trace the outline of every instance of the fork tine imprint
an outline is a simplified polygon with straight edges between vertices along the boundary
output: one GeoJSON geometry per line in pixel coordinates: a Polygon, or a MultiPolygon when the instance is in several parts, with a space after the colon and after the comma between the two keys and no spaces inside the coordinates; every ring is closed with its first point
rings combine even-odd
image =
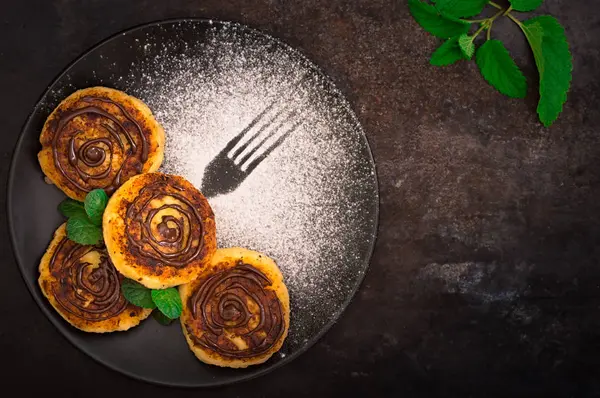
{"type": "Polygon", "coordinates": [[[230,152],[241,140],[267,113],[273,108],[277,101],[273,101],[259,114],[238,134],[228,142],[226,146],[222,152],[226,153],[226,154],[230,152]]]}
{"type": "MultiPolygon", "coordinates": [[[[255,153],[261,148],[262,148],[266,141],[273,137],[281,128],[285,123],[296,115],[297,111],[294,110],[289,114],[274,127],[270,131],[256,146],[245,154],[240,160],[234,159],[235,163],[241,166],[255,153]]],[[[257,133],[252,139],[253,140],[261,133],[257,133]]],[[[268,125],[270,125],[276,117],[270,121],[268,125]]]]}
{"type": "Polygon", "coordinates": [[[282,144],[287,137],[303,123],[303,121],[293,121],[299,111],[292,106],[300,106],[297,101],[292,101],[290,96],[295,93],[306,76],[300,80],[296,82],[293,89],[279,96],[264,109],[245,127],[227,143],[223,149],[210,161],[205,170],[202,182],[201,191],[210,198],[231,192],[239,187],[253,170],[278,147],[282,144]],[[282,134],[281,133],[289,123],[293,125],[282,134]]]}
{"type": "MultiPolygon", "coordinates": [[[[276,112],[268,121],[261,125],[259,129],[243,144],[236,149],[231,156],[232,160],[237,163],[236,158],[246,150],[254,141],[257,138],[279,118],[290,106],[289,102],[276,112]]],[[[259,123],[259,120],[265,118],[266,113],[273,108],[273,104],[272,104],[259,115],[260,119],[258,120],[248,128],[244,129],[246,133],[255,126],[259,123]]],[[[291,114],[286,117],[288,118],[293,115],[291,114]]],[[[279,126],[272,130],[275,130],[281,126],[279,126]]],[[[296,113],[293,110],[292,113],[296,113]]],[[[261,145],[259,143],[258,147],[261,145]]],[[[271,134],[272,132],[268,133],[271,134]]]]}
{"type": "MultiPolygon", "coordinates": [[[[284,133],[262,154],[249,163],[246,168],[245,173],[249,174],[265,159],[279,146],[282,144],[285,139],[303,123],[302,121],[298,121],[289,129],[284,133]]],[[[241,168],[244,162],[240,163],[241,168]]]]}

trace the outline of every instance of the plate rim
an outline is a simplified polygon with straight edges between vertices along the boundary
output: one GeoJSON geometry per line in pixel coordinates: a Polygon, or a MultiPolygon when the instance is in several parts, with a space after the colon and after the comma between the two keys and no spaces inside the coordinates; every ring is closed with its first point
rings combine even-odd
{"type": "Polygon", "coordinates": [[[18,138],[14,146],[9,167],[6,189],[6,212],[11,248],[22,278],[30,294],[39,308],[48,320],[72,346],[94,360],[95,362],[130,378],[155,385],[190,389],[211,388],[236,384],[263,376],[291,362],[316,344],[339,320],[357,294],[369,270],[378,236],[380,219],[380,197],[377,167],[366,133],[347,97],[335,83],[331,77],[301,51],[291,46],[281,39],[263,31],[240,22],[200,17],[184,17],[178,18],[161,19],[139,24],[119,31],[101,40],[78,55],[61,70],[51,81],[36,101],[20,130],[18,138]],[[170,383],[151,379],[116,366],[89,352],[74,341],[66,331],[70,326],[62,323],[58,315],[48,309],[36,289],[37,284],[28,281],[21,256],[17,250],[17,242],[13,220],[13,201],[11,193],[16,179],[15,171],[18,155],[21,151],[25,135],[25,130],[55,83],[65,76],[79,61],[97,49],[117,38],[145,28],[166,24],[186,23],[188,22],[215,25],[234,25],[252,33],[265,37],[297,55],[311,68],[328,82],[331,87],[342,99],[346,103],[348,112],[358,127],[361,138],[366,145],[368,159],[374,172],[375,210],[372,237],[364,262],[363,271],[346,298],[330,320],[321,327],[320,331],[307,341],[304,346],[273,365],[247,375],[242,375],[227,382],[210,382],[199,384],[186,384],[170,383]]]}

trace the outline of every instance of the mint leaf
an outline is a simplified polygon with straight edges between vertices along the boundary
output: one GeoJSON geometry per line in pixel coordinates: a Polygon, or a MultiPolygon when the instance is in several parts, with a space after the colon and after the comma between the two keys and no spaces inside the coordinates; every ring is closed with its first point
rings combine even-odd
{"type": "Polygon", "coordinates": [[[152,314],[153,318],[160,324],[164,326],[166,326],[172,323],[174,319],[171,319],[165,316],[162,312],[156,310],[152,312],[152,314]]]}
{"type": "Polygon", "coordinates": [[[476,62],[482,74],[487,81],[500,92],[508,96],[516,98],[525,98],[527,91],[527,84],[524,76],[509,54],[508,51],[499,40],[487,40],[478,50],[476,56],[476,62]]]}
{"type": "Polygon", "coordinates": [[[89,192],[86,196],[84,203],[85,210],[92,223],[98,225],[102,225],[102,217],[103,213],[108,201],[108,197],[103,189],[96,189],[89,192]]]}
{"type": "Polygon", "coordinates": [[[473,42],[474,38],[470,36],[465,33],[459,36],[458,41],[459,47],[465,58],[470,59],[471,59],[475,51],[475,46],[473,42]]]}
{"type": "Polygon", "coordinates": [[[522,22],[521,26],[532,48],[540,76],[540,83],[539,87],[540,99],[537,109],[538,114],[544,126],[549,127],[558,117],[566,100],[572,77],[572,57],[563,27],[554,17],[545,15],[533,18],[522,22]],[[541,33],[541,49],[540,46],[540,31],[541,33]]]}
{"type": "Polygon", "coordinates": [[[156,306],[152,299],[151,293],[151,289],[147,288],[135,281],[128,279],[124,279],[121,284],[121,290],[123,294],[127,301],[134,305],[139,307],[151,309],[156,308],[156,306]]]}
{"type": "Polygon", "coordinates": [[[58,209],[62,215],[68,218],[76,216],[86,216],[86,214],[83,203],[72,199],[65,199],[59,204],[58,209]]]}
{"type": "Polygon", "coordinates": [[[542,52],[542,48],[543,36],[544,32],[541,26],[537,21],[528,25],[522,24],[521,27],[525,35],[534,55],[534,57],[539,74],[541,75],[544,69],[544,60],[542,52]]]}
{"type": "Polygon", "coordinates": [[[451,64],[459,60],[464,59],[464,56],[459,46],[458,41],[458,35],[447,40],[439,47],[434,52],[431,57],[430,62],[432,65],[439,66],[446,66],[451,64]]]}
{"type": "Polygon", "coordinates": [[[514,10],[523,12],[530,11],[531,11],[539,7],[543,1],[544,0],[509,0],[509,1],[511,5],[514,10]]]}
{"type": "Polygon", "coordinates": [[[488,2],[488,0],[435,0],[436,8],[443,14],[452,17],[471,17],[477,15],[482,12],[483,9],[488,2]]]}
{"type": "Polygon", "coordinates": [[[70,240],[83,245],[94,245],[99,243],[102,238],[102,231],[100,227],[92,223],[87,217],[79,216],[73,216],[68,219],[66,228],[67,230],[67,235],[70,240]]]}
{"type": "Polygon", "coordinates": [[[448,38],[462,34],[467,32],[469,28],[469,24],[450,17],[447,17],[443,15],[432,5],[416,0],[409,0],[408,4],[410,12],[416,21],[428,32],[435,36],[443,38],[448,38]]]}
{"type": "Polygon", "coordinates": [[[160,290],[154,289],[151,291],[152,299],[156,305],[159,310],[167,317],[171,319],[176,319],[181,315],[182,309],[182,304],[180,296],[176,288],[170,287],[172,288],[162,289],[160,290]]]}

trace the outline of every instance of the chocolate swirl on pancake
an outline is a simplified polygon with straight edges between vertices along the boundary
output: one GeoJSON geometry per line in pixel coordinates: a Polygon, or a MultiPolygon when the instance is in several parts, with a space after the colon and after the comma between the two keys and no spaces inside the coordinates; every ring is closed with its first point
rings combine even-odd
{"type": "Polygon", "coordinates": [[[187,304],[196,322],[185,327],[195,343],[212,350],[222,356],[233,358],[249,358],[265,353],[277,342],[285,330],[282,305],[275,292],[265,288],[272,283],[262,272],[252,266],[240,262],[236,266],[208,277],[197,285],[197,291],[191,296],[187,304]],[[200,333],[195,332],[192,328],[198,328],[200,333]],[[231,340],[232,336],[236,341],[231,340]]]}
{"type": "Polygon", "coordinates": [[[120,276],[110,261],[105,250],[94,246],[83,246],[64,237],[59,244],[50,261],[50,271],[55,278],[57,282],[52,284],[52,293],[56,300],[64,310],[80,318],[90,321],[101,321],[118,315],[126,309],[127,303],[120,291],[120,276]]]}
{"type": "Polygon", "coordinates": [[[84,106],[63,112],[57,120],[54,135],[51,143],[55,167],[65,179],[78,189],[86,193],[97,188],[104,188],[110,195],[126,178],[142,172],[143,165],[148,158],[148,142],[140,125],[126,109],[123,105],[106,98],[92,97],[83,97],[75,105],[84,102],[84,106]]]}
{"type": "Polygon", "coordinates": [[[131,248],[137,255],[152,260],[154,265],[166,265],[176,267],[184,267],[201,254],[204,234],[202,219],[196,206],[187,198],[185,189],[173,183],[159,180],[142,188],[136,198],[127,209],[125,220],[127,238],[131,248]]]}

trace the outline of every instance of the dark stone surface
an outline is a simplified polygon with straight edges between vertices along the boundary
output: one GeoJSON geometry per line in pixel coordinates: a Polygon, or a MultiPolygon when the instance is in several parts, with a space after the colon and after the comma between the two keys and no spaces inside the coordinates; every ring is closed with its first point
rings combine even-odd
{"type": "Polygon", "coordinates": [[[410,17],[404,1],[368,0],[343,1],[223,0],[185,1],[21,1],[4,3],[0,19],[0,123],[3,140],[0,168],[4,188],[10,157],[20,129],[40,94],[57,73],[85,49],[126,27],[163,18],[197,16],[238,21],[275,35],[304,52],[330,75],[349,98],[365,128],[377,163],[381,190],[381,226],[372,265],[361,290],[341,319],[319,343],[291,364],[260,379],[218,390],[200,391],[169,390],[138,382],[102,367],[70,345],[44,317],[27,292],[12,257],[4,212],[1,219],[0,348],[4,364],[3,387],[19,385],[23,393],[43,389],[75,396],[112,396],[114,392],[228,397],[307,396],[545,396],[600,397],[600,275],[600,109],[600,9],[597,2],[581,0],[547,0],[540,11],[558,16],[565,26],[574,56],[574,79],[566,108],[555,126],[544,130],[536,119],[535,70],[524,39],[514,24],[498,23],[493,32],[504,39],[531,81],[528,100],[511,100],[494,91],[481,78],[473,62],[441,69],[428,66],[428,56],[439,41],[423,32],[410,17]]]}

